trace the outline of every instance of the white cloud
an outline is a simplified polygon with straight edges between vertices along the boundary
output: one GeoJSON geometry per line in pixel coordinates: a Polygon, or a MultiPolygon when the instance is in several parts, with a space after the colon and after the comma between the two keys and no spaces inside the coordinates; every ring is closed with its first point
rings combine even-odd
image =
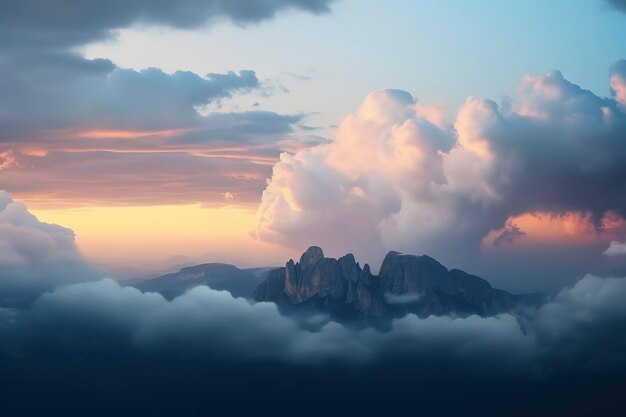
{"type": "Polygon", "coordinates": [[[337,360],[347,363],[360,363],[384,360],[387,352],[402,355],[417,356],[445,350],[451,359],[461,361],[469,357],[482,357],[487,352],[508,351],[507,355],[528,356],[529,340],[521,332],[515,318],[508,315],[492,318],[471,317],[464,319],[437,317],[426,319],[409,316],[394,321],[389,333],[370,328],[358,331],[330,321],[316,331],[305,330],[291,319],[281,315],[273,302],[252,304],[244,299],[232,297],[228,292],[211,290],[207,287],[197,287],[169,302],[156,293],[142,293],[134,288],[122,287],[114,280],[106,279],[97,282],[73,284],[44,295],[29,310],[10,320],[14,325],[0,326],[20,339],[29,341],[26,350],[35,353],[55,352],[91,354],[130,354],[135,351],[158,356],[172,352],[189,357],[197,357],[209,361],[235,361],[270,360],[287,363],[314,364],[337,360]],[[43,329],[56,329],[52,334],[43,329]]]}
{"type": "Polygon", "coordinates": [[[607,256],[619,256],[626,255],[626,242],[622,243],[617,241],[611,241],[610,245],[609,246],[603,254],[607,256]]]}
{"type": "Polygon", "coordinates": [[[23,203],[13,201],[7,192],[0,189],[0,306],[26,302],[46,291],[52,290],[56,285],[78,282],[96,277],[88,267],[77,248],[73,231],[60,226],[41,222],[29,212],[23,203]]]}
{"type": "Polygon", "coordinates": [[[309,364],[332,363],[361,364],[405,360],[414,365],[432,365],[440,360],[465,372],[530,374],[558,372],[563,367],[571,371],[578,369],[604,369],[625,365],[622,353],[626,338],[621,330],[626,326],[626,309],[623,300],[626,295],[626,278],[602,279],[588,275],[573,287],[565,289],[550,302],[519,317],[508,314],[484,318],[477,316],[454,318],[447,316],[422,318],[412,315],[393,320],[385,331],[370,327],[354,328],[329,321],[316,330],[305,330],[295,321],[280,314],[275,304],[250,302],[206,287],[198,287],[169,302],[156,293],[143,293],[109,279],[66,286],[44,295],[28,309],[0,313],[0,352],[15,349],[27,355],[52,354],[97,356],[101,355],[194,358],[204,361],[232,362],[267,361],[289,364],[309,364]]]}
{"type": "Polygon", "coordinates": [[[413,303],[419,301],[421,297],[421,294],[417,293],[398,294],[386,293],[384,295],[385,301],[389,304],[395,304],[400,305],[413,303]]]}

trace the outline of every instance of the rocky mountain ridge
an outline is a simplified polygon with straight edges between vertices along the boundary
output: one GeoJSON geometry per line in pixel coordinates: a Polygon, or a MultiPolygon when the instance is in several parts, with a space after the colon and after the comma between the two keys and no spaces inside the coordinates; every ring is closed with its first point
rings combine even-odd
{"type": "Polygon", "coordinates": [[[351,253],[337,259],[325,257],[321,248],[312,246],[303,254],[298,263],[291,260],[284,267],[273,270],[254,292],[254,300],[275,302],[283,311],[321,311],[340,319],[378,318],[414,313],[420,316],[452,314],[462,316],[473,315],[490,316],[541,303],[543,296],[536,294],[525,294],[517,295],[493,288],[486,280],[457,269],[449,270],[434,259],[425,255],[419,256],[403,254],[392,251],[387,254],[383,262],[378,276],[372,274],[367,263],[362,268],[351,253]]]}

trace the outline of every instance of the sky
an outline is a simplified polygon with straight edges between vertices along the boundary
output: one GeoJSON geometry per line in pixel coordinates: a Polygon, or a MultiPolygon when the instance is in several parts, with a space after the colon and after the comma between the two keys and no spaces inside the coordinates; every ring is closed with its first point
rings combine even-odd
{"type": "Polygon", "coordinates": [[[466,269],[508,290],[554,292],[588,274],[615,275],[626,273],[626,262],[619,249],[626,238],[625,170],[625,63],[626,16],[622,1],[403,1],[318,0],[247,3],[213,1],[203,5],[99,5],[97,12],[68,0],[50,8],[35,1],[30,7],[2,5],[0,56],[0,187],[41,221],[72,229],[81,255],[115,275],[159,270],[181,260],[230,262],[242,266],[280,265],[314,243],[334,257],[350,251],[376,268],[389,249],[434,256],[448,266],[466,269]]]}
{"type": "Polygon", "coordinates": [[[522,76],[527,73],[541,73],[554,69],[562,70],[571,81],[604,96],[609,94],[607,80],[608,68],[625,53],[620,41],[626,34],[622,16],[600,1],[577,0],[492,2],[484,0],[468,3],[461,0],[447,0],[443,2],[399,0],[383,3],[370,0],[344,0],[332,4],[332,12],[325,15],[292,14],[282,19],[241,28],[226,23],[203,30],[185,31],[144,27],[121,30],[117,40],[89,45],[81,49],[90,58],[107,57],[120,66],[138,69],[155,66],[170,73],[183,68],[200,74],[248,68],[287,87],[291,92],[260,99],[244,98],[234,105],[246,106],[259,101],[266,108],[285,113],[302,112],[310,114],[315,126],[326,128],[335,125],[356,108],[370,91],[387,88],[397,88],[411,92],[425,102],[446,105],[452,113],[470,96],[498,99],[513,92],[522,76]],[[341,91],[329,100],[329,91],[341,91]],[[497,70],[484,74],[497,63],[497,70]]]}

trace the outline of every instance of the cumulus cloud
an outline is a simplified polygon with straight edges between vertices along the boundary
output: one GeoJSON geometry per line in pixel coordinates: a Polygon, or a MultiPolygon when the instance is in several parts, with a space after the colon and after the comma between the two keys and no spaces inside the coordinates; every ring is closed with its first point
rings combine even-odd
{"type": "Polygon", "coordinates": [[[54,289],[57,285],[74,283],[96,278],[95,274],[88,268],[76,246],[73,231],[60,226],[41,222],[29,212],[23,203],[13,201],[6,191],[0,190],[0,307],[28,303],[46,291],[54,289]]]}
{"type": "MultiPolygon", "coordinates": [[[[261,239],[302,247],[308,242],[320,242],[334,252],[354,251],[375,262],[388,249],[427,253],[453,264],[474,266],[479,255],[481,240],[492,231],[503,230],[503,240],[512,241],[524,233],[523,229],[511,226],[511,218],[526,213],[540,212],[554,214],[583,213],[600,231],[607,216],[626,216],[626,146],[622,143],[626,132],[626,115],[616,98],[602,98],[566,80],[559,71],[523,77],[517,98],[501,105],[489,100],[469,98],[452,121],[448,121],[437,109],[421,104],[406,92],[387,90],[371,93],[356,112],[341,122],[334,142],[291,154],[283,154],[263,195],[255,233],[261,239]]],[[[619,82],[613,81],[615,97],[619,97],[619,82]]]]}

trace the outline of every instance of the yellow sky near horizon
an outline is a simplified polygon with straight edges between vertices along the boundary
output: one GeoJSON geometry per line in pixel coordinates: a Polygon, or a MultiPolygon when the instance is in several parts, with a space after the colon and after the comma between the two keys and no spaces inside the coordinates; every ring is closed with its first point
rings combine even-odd
{"type": "MultiPolygon", "coordinates": [[[[304,248],[288,248],[258,240],[251,233],[256,221],[256,207],[228,207],[218,208],[194,205],[181,205],[89,207],[31,209],[32,213],[41,221],[60,225],[74,230],[79,248],[88,260],[97,264],[118,267],[130,267],[155,272],[166,268],[168,259],[180,255],[190,258],[192,263],[211,262],[226,262],[242,267],[279,266],[289,258],[297,259],[304,248]]],[[[502,231],[493,231],[484,238],[481,247],[482,251],[494,255],[538,245],[575,245],[604,242],[617,239],[625,227],[623,221],[607,216],[603,233],[598,233],[585,216],[574,213],[561,216],[554,216],[547,213],[527,213],[510,219],[510,223],[517,225],[524,233],[512,244],[495,246],[492,242],[502,231]]]]}
{"type": "Polygon", "coordinates": [[[57,224],[74,230],[80,251],[91,261],[100,264],[141,268],[149,268],[163,264],[170,257],[180,255],[209,261],[234,263],[239,266],[266,266],[282,264],[284,259],[294,255],[290,249],[256,240],[250,233],[254,225],[256,213],[253,209],[229,207],[223,208],[209,208],[197,205],[178,205],[49,209],[35,209],[31,211],[40,221],[57,224]]]}

